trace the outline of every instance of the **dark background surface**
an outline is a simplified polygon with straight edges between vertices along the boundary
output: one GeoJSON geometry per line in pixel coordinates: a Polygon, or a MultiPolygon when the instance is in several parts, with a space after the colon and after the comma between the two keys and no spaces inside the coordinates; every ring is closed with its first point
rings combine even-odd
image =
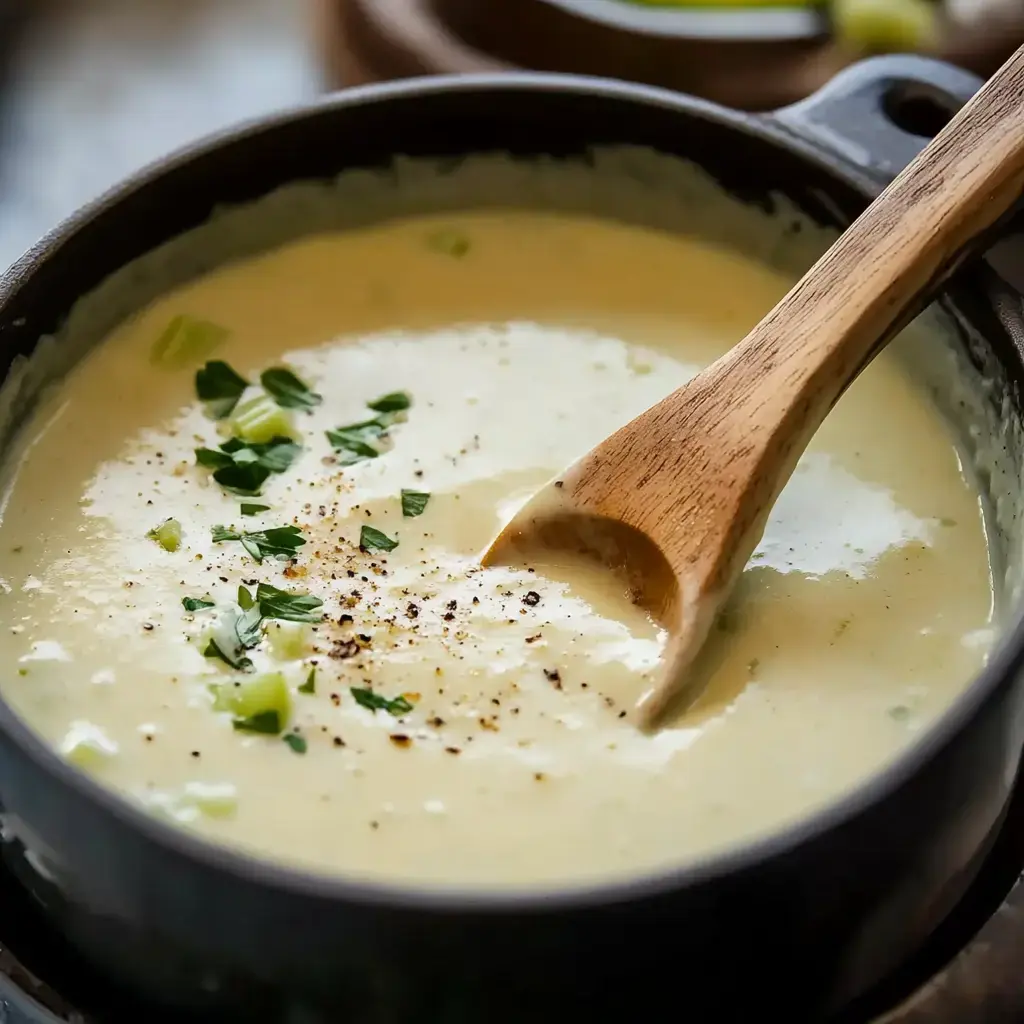
{"type": "Polygon", "coordinates": [[[6,266],[52,225],[134,169],[197,136],[315,95],[320,87],[320,72],[305,0],[0,0],[0,264],[6,266]]]}

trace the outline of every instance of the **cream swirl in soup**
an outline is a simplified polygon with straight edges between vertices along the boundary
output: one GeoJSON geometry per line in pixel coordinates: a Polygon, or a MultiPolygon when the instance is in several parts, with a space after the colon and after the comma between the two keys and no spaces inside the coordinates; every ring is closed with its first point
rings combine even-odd
{"type": "Polygon", "coordinates": [[[845,395],[800,463],[703,658],[711,682],[699,702],[646,735],[624,715],[657,667],[666,638],[604,569],[568,564],[556,572],[478,567],[477,555],[516,506],[566,464],[736,343],[788,288],[790,279],[726,248],[614,221],[513,210],[419,217],[313,237],[228,265],[171,292],[127,320],[58,386],[23,433],[9,476],[0,535],[3,616],[4,698],[66,758],[141,805],[203,835],[275,859],[361,878],[459,886],[561,885],[628,876],[682,863],[796,821],[882,768],[961,693],[987,656],[992,599],[983,515],[945,425],[893,354],[882,355],[845,395]]]}

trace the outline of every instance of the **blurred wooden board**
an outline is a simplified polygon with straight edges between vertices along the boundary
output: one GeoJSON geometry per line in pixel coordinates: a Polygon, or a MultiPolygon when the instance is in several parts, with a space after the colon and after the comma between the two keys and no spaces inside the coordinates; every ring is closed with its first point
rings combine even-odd
{"type": "MultiPolygon", "coordinates": [[[[720,40],[641,35],[575,17],[564,8],[538,0],[313,0],[318,38],[330,79],[336,86],[429,74],[498,71],[520,67],[603,75],[670,87],[741,109],[766,110],[796,101],[818,88],[856,57],[826,37],[768,40],[720,40]]],[[[955,32],[936,55],[984,75],[991,73],[1024,39],[1024,8],[1012,21],[955,32]]]]}

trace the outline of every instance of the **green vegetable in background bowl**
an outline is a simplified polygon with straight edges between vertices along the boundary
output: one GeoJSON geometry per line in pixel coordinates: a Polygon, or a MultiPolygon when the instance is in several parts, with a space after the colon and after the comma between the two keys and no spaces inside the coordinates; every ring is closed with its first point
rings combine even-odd
{"type": "Polygon", "coordinates": [[[938,38],[940,5],[930,0],[832,0],[830,5],[835,32],[839,39],[862,50],[895,52],[925,49],[934,45],[938,38]]]}

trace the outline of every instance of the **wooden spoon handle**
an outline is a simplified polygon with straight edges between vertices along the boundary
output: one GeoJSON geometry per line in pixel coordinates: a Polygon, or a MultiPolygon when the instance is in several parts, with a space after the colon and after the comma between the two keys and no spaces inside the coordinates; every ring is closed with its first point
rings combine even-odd
{"type": "Polygon", "coordinates": [[[906,319],[907,307],[914,315],[936,286],[951,273],[981,235],[1011,209],[1024,191],[1024,50],[1023,46],[846,232],[745,340],[710,370],[716,378],[737,362],[745,363],[744,386],[749,426],[779,422],[781,409],[790,408],[789,427],[800,450],[851,381],[906,319]]]}

